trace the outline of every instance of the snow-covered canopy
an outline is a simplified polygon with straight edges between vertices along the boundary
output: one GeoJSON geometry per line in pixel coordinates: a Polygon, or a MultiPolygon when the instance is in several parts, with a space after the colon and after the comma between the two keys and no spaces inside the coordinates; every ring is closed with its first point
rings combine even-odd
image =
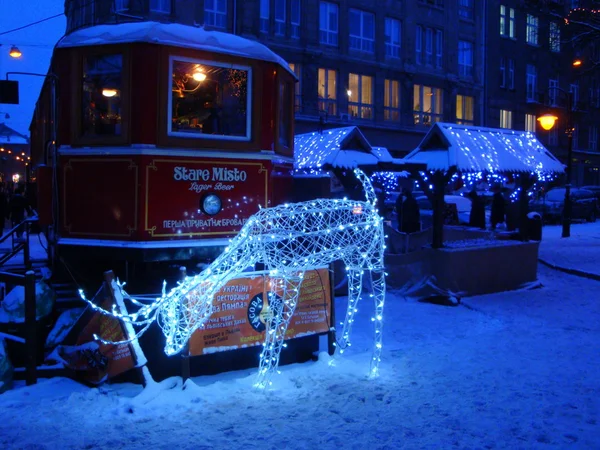
{"type": "Polygon", "coordinates": [[[26,136],[20,133],[9,127],[3,123],[0,123],[0,144],[24,145],[28,144],[28,140],[26,136]]]}
{"type": "Polygon", "coordinates": [[[385,147],[372,147],[359,129],[355,126],[345,127],[325,130],[321,133],[317,132],[296,135],[294,142],[295,161],[294,165],[296,170],[311,169],[317,169],[327,164],[335,168],[352,169],[367,165],[375,165],[381,162],[392,162],[393,159],[385,147]]]}
{"type": "Polygon", "coordinates": [[[564,165],[538,141],[534,134],[530,132],[505,129],[496,129],[447,123],[435,123],[418,147],[403,160],[426,163],[429,170],[446,170],[452,166],[456,166],[457,170],[463,172],[539,172],[548,173],[564,171],[564,165]]]}
{"type": "Polygon", "coordinates": [[[145,21],[145,22],[100,25],[81,29],[63,37],[57,44],[59,48],[143,42],[181,47],[231,55],[252,59],[277,63],[295,77],[287,62],[263,44],[233,34],[206,30],[202,27],[196,27],[174,23],[162,23],[145,21]]]}

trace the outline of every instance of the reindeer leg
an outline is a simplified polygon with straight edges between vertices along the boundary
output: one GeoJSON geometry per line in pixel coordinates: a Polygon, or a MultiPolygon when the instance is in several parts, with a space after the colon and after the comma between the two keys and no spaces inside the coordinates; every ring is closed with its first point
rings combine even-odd
{"type": "Polygon", "coordinates": [[[283,278],[273,281],[273,286],[269,294],[273,296],[276,289],[282,293],[282,300],[279,306],[273,310],[273,315],[272,320],[267,320],[267,328],[265,332],[265,340],[260,362],[258,377],[255,387],[264,388],[271,384],[270,378],[278,366],[281,350],[284,345],[285,335],[290,321],[294,313],[297,304],[299,293],[299,289],[303,279],[303,272],[299,277],[283,278]],[[283,289],[277,289],[277,284],[283,289]]]}
{"type": "Polygon", "coordinates": [[[369,377],[377,377],[379,373],[379,364],[381,359],[382,345],[383,310],[385,299],[386,288],[385,273],[385,269],[376,269],[371,271],[370,272],[370,276],[372,291],[370,295],[373,299],[375,303],[375,317],[372,318],[375,326],[375,336],[373,354],[369,377]]]}
{"type": "Polygon", "coordinates": [[[354,320],[354,316],[357,311],[356,307],[360,298],[362,287],[362,270],[351,269],[347,271],[348,283],[348,303],[346,315],[344,320],[341,340],[338,343],[339,354],[342,354],[346,347],[350,346],[350,335],[352,324],[354,320]]]}

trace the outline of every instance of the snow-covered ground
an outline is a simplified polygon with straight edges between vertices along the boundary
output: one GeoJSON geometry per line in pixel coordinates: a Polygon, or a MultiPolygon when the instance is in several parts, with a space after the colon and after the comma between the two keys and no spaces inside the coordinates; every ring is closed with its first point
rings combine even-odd
{"type": "Polygon", "coordinates": [[[600,221],[592,224],[578,223],[571,225],[571,238],[561,238],[562,230],[562,226],[558,225],[543,227],[543,238],[540,248],[539,257],[551,264],[561,267],[580,270],[600,276],[600,221]]]}
{"type": "MultiPolygon", "coordinates": [[[[540,265],[539,276],[543,288],[466,298],[458,308],[420,303],[389,291],[386,304],[383,357],[380,379],[366,380],[372,337],[369,302],[361,304],[353,336],[354,345],[341,358],[322,355],[318,362],[283,366],[270,391],[253,390],[254,371],[245,371],[195,378],[182,391],[180,378],[172,378],[143,390],[138,385],[114,384],[91,389],[66,379],[42,380],[32,387],[19,386],[0,396],[0,448],[55,449],[105,448],[110,449],[314,449],[318,448],[369,449],[499,449],[598,448],[600,436],[600,359],[597,352],[600,339],[600,306],[597,281],[565,274],[540,265]]],[[[545,227],[540,255],[557,264],[599,272],[594,262],[600,254],[600,223],[574,225],[570,239],[560,239],[560,227],[545,227]]],[[[345,307],[346,298],[335,299],[339,318],[345,307]]]]}

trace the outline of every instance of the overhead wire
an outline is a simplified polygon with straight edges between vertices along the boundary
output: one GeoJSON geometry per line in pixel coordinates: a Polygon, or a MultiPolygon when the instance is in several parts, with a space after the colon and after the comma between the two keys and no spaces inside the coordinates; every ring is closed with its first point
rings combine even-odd
{"type": "MultiPolygon", "coordinates": [[[[30,23],[16,28],[1,32],[0,31],[0,36],[1,36],[33,26],[62,16],[66,16],[66,14],[63,10],[63,12],[30,23]]],[[[90,0],[89,2],[74,6],[68,5],[73,7],[69,9],[71,11],[76,10],[80,10],[95,3],[96,0],[90,0]]]]}
{"type": "Polygon", "coordinates": [[[64,16],[64,12],[59,14],[48,17],[34,22],[21,26],[7,31],[1,32],[0,31],[0,36],[8,34],[17,31],[33,26],[46,21],[62,16],[64,16]]]}

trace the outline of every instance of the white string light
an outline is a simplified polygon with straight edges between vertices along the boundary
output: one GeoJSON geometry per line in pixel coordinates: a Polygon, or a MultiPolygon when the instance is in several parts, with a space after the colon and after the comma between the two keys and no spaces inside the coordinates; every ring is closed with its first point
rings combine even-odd
{"type": "Polygon", "coordinates": [[[345,263],[348,274],[348,307],[338,347],[340,355],[350,343],[350,333],[362,289],[363,274],[368,271],[371,279],[372,297],[375,304],[375,340],[370,372],[371,377],[378,375],[382,346],[383,307],[385,299],[384,242],[383,221],[377,211],[377,198],[370,180],[362,171],[355,169],[355,174],[364,187],[366,201],[330,199],[319,199],[261,209],[251,217],[223,253],[200,274],[186,278],[167,294],[164,282],[162,296],[149,303],[135,302],[142,307],[135,313],[122,316],[115,308],[109,313],[86,299],[81,291],[79,295],[97,311],[143,327],[129,342],[139,336],[156,320],[166,337],[165,354],[172,355],[182,350],[195,330],[202,328],[213,312],[213,297],[228,281],[241,274],[245,269],[258,263],[263,263],[274,281],[270,287],[270,299],[275,300],[277,295],[281,301],[271,301],[271,313],[267,326],[256,387],[266,387],[271,383],[270,378],[277,369],[286,331],[297,304],[299,291],[305,271],[340,260],[345,263]]]}

